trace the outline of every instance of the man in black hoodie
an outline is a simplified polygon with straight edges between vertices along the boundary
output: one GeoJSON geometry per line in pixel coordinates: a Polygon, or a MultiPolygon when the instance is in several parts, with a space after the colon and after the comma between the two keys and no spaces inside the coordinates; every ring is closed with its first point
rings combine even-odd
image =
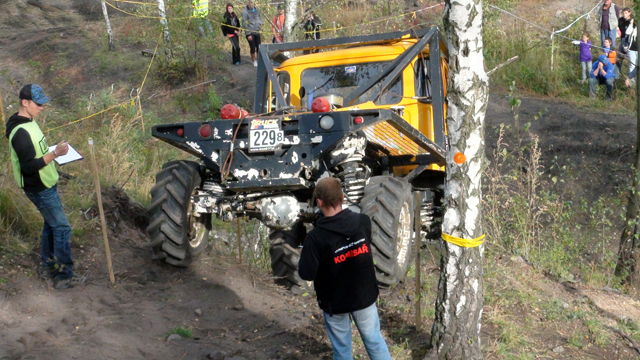
{"type": "Polygon", "coordinates": [[[342,209],[343,196],[342,187],[339,180],[335,178],[324,178],[317,182],[315,193],[318,205],[324,216],[318,220],[316,226],[306,237],[299,262],[299,275],[304,280],[313,281],[319,305],[324,313],[325,324],[334,352],[334,359],[352,359],[351,332],[351,318],[355,322],[370,358],[374,360],[391,360],[387,346],[381,334],[376,302],[379,293],[371,250],[371,222],[367,215],[354,213],[348,209],[342,209]]]}
{"type": "Polygon", "coordinates": [[[49,151],[45,137],[37,124],[33,119],[40,114],[45,103],[50,100],[44,93],[41,87],[35,84],[28,84],[23,87],[19,95],[21,105],[18,113],[13,114],[7,122],[5,135],[10,142],[11,160],[15,179],[18,184],[40,212],[44,220],[44,225],[42,233],[41,254],[42,264],[41,277],[48,279],[58,278],[55,288],[62,289],[85,283],[86,277],[76,278],[73,273],[74,263],[71,257],[69,238],[71,234],[71,228],[61,203],[57,190],[58,175],[53,160],[58,157],[65,155],[68,151],[68,145],[64,141],[59,143],[53,151],[49,151]]]}

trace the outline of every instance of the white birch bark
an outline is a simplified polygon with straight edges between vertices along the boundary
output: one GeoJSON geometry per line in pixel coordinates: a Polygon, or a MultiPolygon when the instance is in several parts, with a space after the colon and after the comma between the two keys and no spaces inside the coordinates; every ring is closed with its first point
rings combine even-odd
{"type": "Polygon", "coordinates": [[[291,42],[295,41],[293,34],[293,28],[296,22],[297,14],[298,14],[299,0],[285,0],[285,20],[283,42],[291,42]]]}
{"type": "Polygon", "coordinates": [[[112,28],[111,27],[107,9],[106,5],[104,1],[105,0],[101,0],[101,3],[103,15],[105,19],[108,37],[108,43],[110,51],[116,50],[115,49],[115,45],[114,47],[112,28]]]}
{"type": "MultiPolygon", "coordinates": [[[[484,69],[482,26],[482,0],[445,0],[444,24],[449,54],[450,76],[447,97],[448,103],[447,122],[450,148],[447,154],[447,184],[444,203],[443,233],[466,239],[473,239],[482,236],[481,177],[485,159],[484,148],[484,120],[488,98],[488,77],[484,69]],[[452,160],[457,152],[463,153],[467,160],[460,166],[452,160]]],[[[480,339],[481,319],[483,303],[483,265],[484,245],[473,248],[463,248],[443,241],[445,249],[442,260],[435,319],[431,336],[432,351],[426,357],[432,359],[482,359],[480,339]]]]}
{"type": "Polygon", "coordinates": [[[165,51],[168,58],[171,59],[172,55],[171,50],[171,41],[168,23],[166,16],[166,10],[164,0],[157,0],[158,6],[158,11],[160,19],[160,22],[163,27],[163,40],[165,44],[165,51]]]}

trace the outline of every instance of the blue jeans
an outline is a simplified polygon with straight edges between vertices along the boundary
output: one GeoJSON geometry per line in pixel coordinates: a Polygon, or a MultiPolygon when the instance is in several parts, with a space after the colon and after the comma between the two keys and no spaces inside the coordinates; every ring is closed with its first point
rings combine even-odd
{"type": "Polygon", "coordinates": [[[592,68],[592,61],[584,62],[586,61],[581,61],[582,73],[582,79],[583,81],[590,77],[589,71],[590,72],[592,68]]]}
{"type": "Polygon", "coordinates": [[[341,314],[335,314],[332,316],[325,312],[324,315],[325,323],[330,341],[331,341],[334,354],[333,360],[352,360],[351,327],[351,320],[352,318],[358,329],[370,359],[373,360],[392,360],[389,351],[380,331],[380,322],[376,305],[375,303],[367,308],[349,313],[341,314]]]}
{"type": "Polygon", "coordinates": [[[591,97],[595,97],[597,88],[596,90],[597,85],[606,85],[606,98],[611,99],[614,86],[614,82],[615,78],[611,77],[607,79],[601,76],[595,78],[591,77],[589,80],[589,92],[591,97]]]}
{"type": "Polygon", "coordinates": [[[210,21],[206,18],[196,18],[194,19],[198,27],[199,32],[201,37],[209,36],[213,36],[213,29],[210,21]]]}
{"type": "Polygon", "coordinates": [[[41,243],[41,256],[43,269],[48,269],[55,272],[58,278],[62,280],[72,278],[73,274],[74,263],[71,257],[71,252],[69,239],[71,234],[71,226],[66,216],[60,199],[57,190],[57,184],[52,187],[37,193],[25,192],[28,198],[32,201],[43,217],[44,221],[41,243]]]}
{"type": "Polygon", "coordinates": [[[601,47],[605,48],[604,47],[604,42],[607,37],[611,38],[612,43],[611,45],[611,49],[615,49],[616,42],[617,30],[616,29],[612,30],[602,30],[601,28],[601,47]]]}

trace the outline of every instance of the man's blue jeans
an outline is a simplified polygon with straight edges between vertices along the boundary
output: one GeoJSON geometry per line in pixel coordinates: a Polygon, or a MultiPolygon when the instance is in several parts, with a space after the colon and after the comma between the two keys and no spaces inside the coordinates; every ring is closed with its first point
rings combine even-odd
{"type": "Polygon", "coordinates": [[[74,263],[71,257],[71,252],[69,239],[71,234],[71,227],[65,213],[57,191],[57,184],[52,187],[37,193],[25,192],[28,198],[32,201],[43,217],[44,221],[41,243],[41,256],[43,269],[48,269],[55,272],[58,278],[62,280],[72,278],[73,274],[74,263]]]}
{"type": "Polygon", "coordinates": [[[353,360],[351,338],[351,320],[352,318],[358,329],[370,359],[373,360],[391,360],[390,353],[381,333],[377,307],[375,303],[365,309],[343,314],[335,314],[332,316],[325,312],[324,317],[328,335],[333,347],[333,360],[353,360]]]}
{"type": "Polygon", "coordinates": [[[589,92],[591,97],[595,97],[597,88],[596,90],[597,85],[606,85],[606,98],[611,99],[613,91],[615,78],[611,77],[607,79],[601,76],[595,78],[591,77],[589,80],[589,92]]]}
{"type": "Polygon", "coordinates": [[[604,47],[604,42],[607,37],[611,38],[612,43],[611,45],[611,49],[615,49],[616,42],[617,30],[616,29],[612,30],[602,30],[601,28],[601,47],[604,47]]]}

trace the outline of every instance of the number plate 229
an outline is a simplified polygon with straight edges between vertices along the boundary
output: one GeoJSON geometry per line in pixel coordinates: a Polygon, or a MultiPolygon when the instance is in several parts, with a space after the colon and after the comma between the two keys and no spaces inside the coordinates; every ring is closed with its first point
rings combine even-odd
{"type": "Polygon", "coordinates": [[[259,152],[272,151],[280,147],[284,139],[284,132],[280,128],[279,119],[253,119],[251,122],[249,132],[249,152],[259,152]]]}

